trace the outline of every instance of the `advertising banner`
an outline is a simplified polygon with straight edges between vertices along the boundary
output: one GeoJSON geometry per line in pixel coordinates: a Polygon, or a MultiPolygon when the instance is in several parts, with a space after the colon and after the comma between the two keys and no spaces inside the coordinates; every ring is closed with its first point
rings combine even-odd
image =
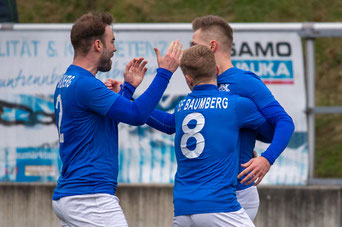
{"type": "MultiPolygon", "coordinates": [[[[0,30],[0,181],[23,182],[56,182],[61,166],[58,151],[58,135],[54,115],[53,95],[56,84],[72,61],[73,51],[70,41],[70,29],[52,29],[47,25],[46,29],[38,30],[0,30]]],[[[299,35],[295,33],[237,32],[234,35],[234,44],[232,54],[233,64],[239,68],[255,72],[265,83],[295,122],[296,130],[288,147],[275,163],[263,181],[264,184],[305,184],[307,179],[308,165],[307,130],[305,111],[306,100],[305,95],[302,43],[299,35]]],[[[174,136],[161,133],[146,125],[137,127],[119,123],[119,182],[128,183],[173,183],[177,166],[174,151],[174,136]]],[[[186,48],[190,46],[192,30],[159,30],[139,29],[135,30],[117,29],[114,24],[115,43],[118,49],[113,58],[112,71],[105,73],[98,73],[97,77],[103,81],[109,78],[123,81],[123,71],[127,63],[135,57],[144,57],[148,62],[148,70],[143,82],[136,91],[134,97],[139,96],[148,86],[156,74],[157,62],[153,48],[157,47],[164,56],[171,40],[180,40],[186,48]]],[[[172,79],[157,108],[171,113],[178,102],[190,91],[179,68],[172,79]]],[[[269,146],[258,142],[255,149],[259,154],[269,146]]]]}

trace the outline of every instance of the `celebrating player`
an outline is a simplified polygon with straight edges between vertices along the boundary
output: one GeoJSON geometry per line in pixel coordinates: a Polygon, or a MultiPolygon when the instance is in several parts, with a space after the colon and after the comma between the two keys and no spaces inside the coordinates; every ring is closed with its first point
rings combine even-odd
{"type": "Polygon", "coordinates": [[[184,51],[181,61],[181,68],[185,76],[187,84],[192,91],[176,106],[174,114],[154,110],[147,123],[151,126],[159,130],[170,134],[175,132],[175,149],[178,167],[175,178],[174,191],[174,208],[175,214],[173,226],[178,227],[194,226],[198,227],[213,226],[255,226],[237,200],[235,192],[239,167],[239,128],[250,128],[257,131],[269,140],[273,135],[273,130],[266,120],[258,111],[254,103],[249,99],[219,91],[217,85],[217,77],[218,70],[213,52],[207,47],[202,45],[197,45],[184,51]]]}
{"type": "Polygon", "coordinates": [[[274,136],[271,144],[266,151],[262,153],[260,157],[253,158],[253,151],[257,135],[255,131],[244,129],[240,132],[240,165],[239,183],[237,187],[237,196],[238,200],[242,206],[247,212],[251,219],[254,220],[259,204],[259,199],[257,190],[255,186],[259,184],[276,159],[286,147],[294,130],[294,125],[292,119],[275,99],[272,94],[262,81],[254,73],[233,67],[231,59],[231,54],[233,39],[233,33],[231,28],[223,18],[210,15],[201,17],[195,18],[192,23],[194,33],[192,39],[192,45],[196,45],[200,44],[209,47],[215,55],[215,59],[219,67],[220,73],[217,80],[220,91],[225,91],[231,94],[236,94],[250,99],[255,103],[259,110],[265,117],[270,124],[275,128],[274,136]]]}
{"type": "MultiPolygon", "coordinates": [[[[157,49],[157,59],[159,67],[155,78],[147,90],[133,102],[109,90],[96,76],[98,71],[106,72],[110,70],[112,63],[111,59],[116,51],[114,34],[111,27],[112,17],[106,13],[90,13],[82,16],[76,21],[71,30],[71,40],[74,50],[74,60],[56,86],[54,100],[56,121],[59,135],[60,155],[63,164],[61,173],[53,195],[53,208],[63,226],[127,226],[126,220],[119,204],[119,200],[115,195],[117,185],[118,167],[118,123],[122,122],[134,125],[144,124],[157,104],[168,84],[170,78],[179,65],[182,45],[178,41],[172,42],[165,56],[161,56],[157,49]]],[[[142,58],[133,60],[125,67],[124,76],[126,85],[134,88],[140,84],[146,72],[146,62],[142,58]]]]}

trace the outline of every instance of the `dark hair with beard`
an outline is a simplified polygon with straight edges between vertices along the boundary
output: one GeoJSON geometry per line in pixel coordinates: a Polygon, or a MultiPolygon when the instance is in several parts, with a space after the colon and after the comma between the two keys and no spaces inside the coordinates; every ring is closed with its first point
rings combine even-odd
{"type": "Polygon", "coordinates": [[[100,39],[105,47],[105,43],[103,40],[103,36],[105,32],[106,25],[111,25],[113,20],[112,16],[108,13],[102,12],[93,12],[82,15],[79,19],[77,19],[71,30],[71,34],[70,36],[73,47],[75,51],[75,57],[79,54],[85,55],[89,52],[91,45],[95,40],[100,39]]]}

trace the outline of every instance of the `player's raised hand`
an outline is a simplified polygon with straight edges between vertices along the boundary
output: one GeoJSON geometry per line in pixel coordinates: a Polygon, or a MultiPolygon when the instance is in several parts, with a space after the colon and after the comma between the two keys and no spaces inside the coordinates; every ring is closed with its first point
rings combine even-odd
{"type": "Polygon", "coordinates": [[[245,168],[238,176],[238,178],[240,178],[248,173],[249,173],[241,182],[241,184],[245,183],[245,181],[247,186],[255,181],[254,186],[258,185],[262,180],[269,170],[271,166],[267,159],[263,158],[265,157],[260,156],[260,157],[253,158],[248,162],[244,164],[240,165],[245,168]]]}
{"type": "Polygon", "coordinates": [[[158,67],[166,69],[172,72],[175,72],[178,67],[180,63],[180,60],[182,56],[183,51],[182,50],[182,44],[181,44],[178,39],[177,41],[172,41],[169,47],[167,52],[163,58],[161,55],[159,49],[155,48],[154,49],[156,53],[158,63],[158,67]]]}
{"type": "Polygon", "coordinates": [[[124,84],[120,81],[112,79],[108,78],[110,79],[107,79],[104,83],[108,89],[109,89],[116,93],[120,93],[119,92],[121,88],[120,85],[124,84]]]}
{"type": "Polygon", "coordinates": [[[147,70],[147,68],[145,67],[148,62],[146,61],[142,61],[145,59],[143,58],[135,58],[129,62],[126,66],[124,72],[124,81],[128,82],[129,83],[136,88],[137,87],[139,86],[143,79],[147,70]]]}

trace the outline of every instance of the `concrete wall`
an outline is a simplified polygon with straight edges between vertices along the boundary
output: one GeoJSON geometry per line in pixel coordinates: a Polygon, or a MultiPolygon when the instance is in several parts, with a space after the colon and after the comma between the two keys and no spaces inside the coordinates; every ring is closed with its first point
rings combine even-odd
{"type": "MultiPolygon", "coordinates": [[[[260,209],[255,221],[256,226],[271,227],[317,227],[342,227],[342,186],[318,186],[296,187],[271,187],[261,186],[259,190],[261,202],[260,209]]],[[[0,227],[56,227],[60,225],[51,208],[51,198],[55,184],[8,184],[2,183],[0,186],[0,227]]],[[[117,194],[120,199],[120,203],[125,213],[127,220],[131,227],[166,227],[171,226],[173,213],[172,198],[172,185],[121,185],[118,190],[117,194]]]]}
{"type": "Polygon", "coordinates": [[[310,186],[308,187],[260,187],[259,193],[261,202],[255,222],[256,226],[265,226],[269,227],[273,226],[284,227],[342,227],[342,186],[310,186]]]}

